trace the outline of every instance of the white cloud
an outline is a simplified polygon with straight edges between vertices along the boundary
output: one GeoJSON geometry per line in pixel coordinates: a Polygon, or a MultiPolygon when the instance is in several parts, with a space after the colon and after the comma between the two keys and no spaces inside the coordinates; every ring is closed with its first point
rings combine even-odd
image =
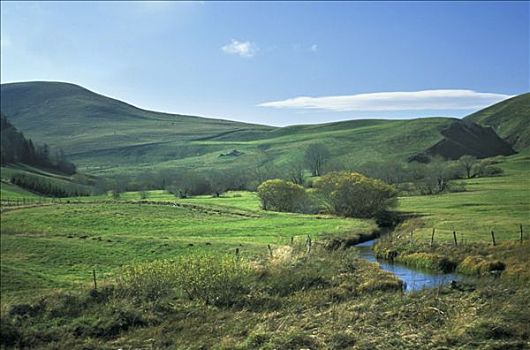
{"type": "Polygon", "coordinates": [[[222,47],[222,51],[228,54],[233,54],[248,58],[253,56],[258,52],[258,47],[254,43],[247,41],[243,42],[237,41],[239,40],[232,39],[230,44],[227,44],[222,47]]]}
{"type": "Polygon", "coordinates": [[[311,44],[310,51],[315,52],[318,50],[318,46],[317,44],[313,44],[312,46],[311,44]]]}
{"type": "Polygon", "coordinates": [[[434,110],[468,110],[479,109],[495,103],[510,97],[509,95],[493,93],[482,93],[471,90],[453,89],[445,89],[443,90],[429,90],[409,92],[384,92],[337,96],[307,97],[303,96],[277,101],[265,102],[258,105],[262,107],[308,109],[318,109],[336,111],[379,111],[434,110]]]}

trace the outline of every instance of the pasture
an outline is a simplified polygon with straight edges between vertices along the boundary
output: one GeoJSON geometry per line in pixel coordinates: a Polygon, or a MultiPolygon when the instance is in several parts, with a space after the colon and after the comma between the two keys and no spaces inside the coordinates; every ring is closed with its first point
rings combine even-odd
{"type": "Polygon", "coordinates": [[[117,269],[125,264],[175,257],[199,252],[232,253],[239,247],[242,256],[253,257],[268,254],[268,243],[274,247],[289,244],[292,236],[296,242],[304,242],[308,234],[316,241],[324,235],[354,236],[363,233],[371,233],[376,227],[374,221],[323,216],[265,212],[257,210],[259,200],[251,193],[233,195],[229,193],[223,198],[201,198],[178,201],[184,204],[178,207],[171,203],[172,198],[155,191],[149,199],[162,202],[157,204],[136,204],[126,201],[127,196],[134,198],[136,193],[125,194],[121,201],[92,198],[92,202],[59,203],[27,208],[18,208],[5,211],[1,216],[2,292],[4,303],[10,295],[22,295],[35,293],[35,289],[64,288],[73,288],[90,282],[93,267],[97,270],[99,278],[108,278],[117,269]]]}

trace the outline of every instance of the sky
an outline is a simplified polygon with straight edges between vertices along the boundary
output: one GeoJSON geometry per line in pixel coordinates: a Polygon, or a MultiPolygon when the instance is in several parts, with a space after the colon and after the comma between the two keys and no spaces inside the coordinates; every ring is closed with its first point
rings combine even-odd
{"type": "Polygon", "coordinates": [[[42,80],[71,82],[101,94],[119,99],[145,109],[282,126],[368,118],[391,118],[398,119],[437,116],[460,117],[514,95],[529,91],[529,2],[76,2],[25,2],[1,1],[1,83],[42,80]]]}

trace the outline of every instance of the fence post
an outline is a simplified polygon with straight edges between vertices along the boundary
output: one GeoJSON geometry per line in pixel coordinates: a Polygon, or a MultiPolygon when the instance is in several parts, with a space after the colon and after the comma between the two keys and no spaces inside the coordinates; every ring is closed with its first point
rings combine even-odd
{"type": "Polygon", "coordinates": [[[496,246],[496,242],[494,232],[492,229],[491,234],[492,238],[493,246],[496,246]]]}
{"type": "Polygon", "coordinates": [[[522,245],[523,241],[523,226],[524,225],[520,224],[520,242],[522,245]]]}
{"type": "Polygon", "coordinates": [[[312,241],[310,236],[308,234],[306,243],[307,247],[307,253],[309,254],[311,251],[312,245],[312,241]]]}
{"type": "Polygon", "coordinates": [[[239,261],[240,255],[240,253],[239,248],[236,248],[235,253],[237,261],[238,259],[239,261]]]}
{"type": "Polygon", "coordinates": [[[93,278],[94,286],[94,290],[97,290],[96,275],[96,271],[97,270],[93,269],[93,278]]]}
{"type": "Polygon", "coordinates": [[[273,252],[271,247],[269,243],[268,245],[268,248],[270,256],[270,258],[273,258],[273,252]]]}
{"type": "Polygon", "coordinates": [[[432,246],[434,242],[435,228],[433,227],[431,238],[431,242],[430,245],[432,246]]]}
{"type": "Polygon", "coordinates": [[[458,245],[457,240],[457,238],[456,231],[453,231],[454,245],[456,246],[458,245]]]}

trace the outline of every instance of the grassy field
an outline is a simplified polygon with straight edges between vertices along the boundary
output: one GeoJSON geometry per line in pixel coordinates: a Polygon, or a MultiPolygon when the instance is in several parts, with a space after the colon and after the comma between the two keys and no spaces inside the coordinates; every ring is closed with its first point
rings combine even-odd
{"type": "Polygon", "coordinates": [[[481,178],[465,180],[466,186],[466,192],[453,193],[431,196],[400,197],[398,211],[413,213],[418,216],[418,227],[412,227],[415,239],[430,241],[433,228],[436,228],[435,240],[453,241],[453,231],[457,232],[458,240],[490,242],[492,229],[499,241],[519,239],[519,231],[521,223],[527,232],[526,237],[530,239],[530,177],[530,158],[526,153],[509,157],[502,160],[496,165],[502,168],[505,172],[502,176],[481,178]]]}
{"type": "MultiPolygon", "coordinates": [[[[3,301],[12,293],[17,294],[32,293],[36,289],[72,287],[76,284],[89,282],[92,268],[96,268],[101,276],[110,276],[116,269],[125,264],[164,258],[171,258],[184,254],[206,251],[221,253],[233,253],[236,247],[240,249],[243,256],[259,256],[268,254],[267,243],[275,247],[288,244],[293,236],[297,242],[303,242],[309,234],[315,239],[324,235],[341,235],[354,236],[361,233],[371,233],[376,227],[372,221],[321,216],[263,212],[258,210],[258,202],[254,194],[244,193],[228,194],[226,198],[200,198],[180,201],[185,207],[176,207],[172,205],[138,204],[127,204],[127,197],[135,198],[137,193],[125,194],[121,202],[108,202],[95,198],[89,203],[55,204],[30,208],[16,209],[4,212],[1,218],[2,289],[3,301]]],[[[171,196],[153,192],[148,200],[170,200],[171,196]]]]}
{"type": "Polygon", "coordinates": [[[466,180],[467,191],[433,196],[400,197],[399,210],[412,216],[396,228],[393,234],[382,239],[375,245],[376,255],[413,266],[444,271],[451,271],[455,269],[459,272],[472,275],[488,275],[502,271],[502,277],[527,284],[530,279],[530,201],[530,184],[529,180],[530,158],[527,154],[523,153],[503,159],[497,165],[506,171],[502,176],[466,180]],[[521,226],[523,230],[523,242],[519,239],[521,226]],[[495,238],[495,245],[492,236],[493,230],[495,238]]]}
{"type": "Polygon", "coordinates": [[[0,184],[0,198],[7,199],[14,199],[14,200],[18,199],[27,198],[34,199],[39,198],[39,196],[12,184],[2,181],[0,184]]]}

